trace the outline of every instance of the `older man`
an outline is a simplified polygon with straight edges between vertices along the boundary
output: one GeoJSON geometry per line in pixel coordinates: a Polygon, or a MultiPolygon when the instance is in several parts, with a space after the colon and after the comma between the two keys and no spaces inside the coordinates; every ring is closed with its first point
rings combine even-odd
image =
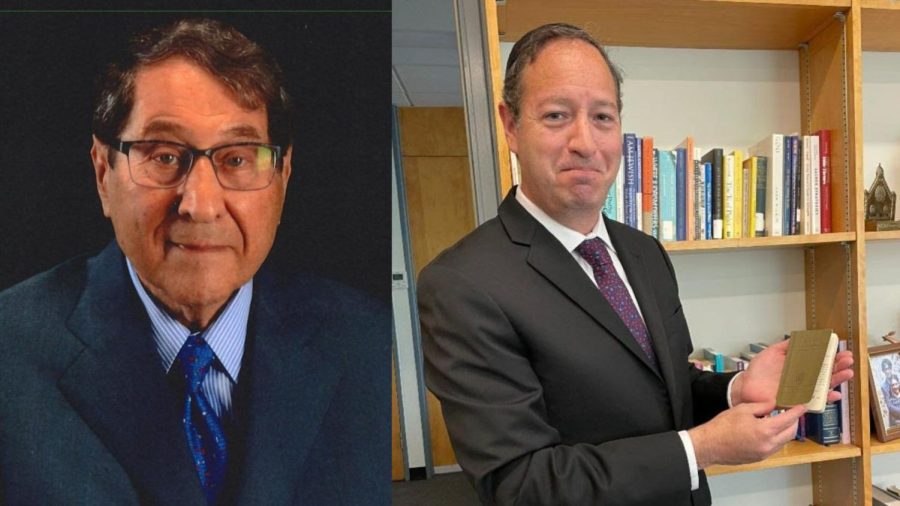
{"type": "MultiPolygon", "coordinates": [[[[765,458],[793,438],[802,405],[770,418],[787,343],[772,346],[738,376],[700,372],[687,363],[692,344],[680,302],[673,268],[662,246],[649,236],[603,217],[600,212],[621,159],[621,79],[600,45],[582,30],[567,24],[541,26],[520,38],[509,56],[501,115],[511,150],[518,155],[522,184],[511,191],[499,208],[498,215],[441,255],[421,273],[418,284],[428,385],[440,400],[460,466],[471,476],[484,504],[585,505],[703,505],[712,502],[703,469],[714,464],[737,464],[765,458]]],[[[850,378],[851,355],[841,354],[832,380],[835,384],[850,378]]]]}
{"type": "Polygon", "coordinates": [[[387,501],[387,486],[373,470],[384,468],[388,451],[375,434],[387,439],[386,346],[390,327],[384,311],[354,291],[313,276],[284,279],[262,266],[272,247],[292,170],[291,105],[278,64],[262,48],[225,23],[206,20],[184,20],[137,35],[124,59],[110,65],[102,79],[95,109],[91,156],[103,213],[111,220],[117,240],[96,257],[75,259],[0,293],[0,504],[356,504],[387,501]]]}

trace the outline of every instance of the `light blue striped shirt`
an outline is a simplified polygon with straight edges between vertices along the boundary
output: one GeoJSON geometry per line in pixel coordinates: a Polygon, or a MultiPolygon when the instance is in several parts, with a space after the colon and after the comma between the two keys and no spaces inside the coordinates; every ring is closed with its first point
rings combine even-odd
{"type": "MultiPolygon", "coordinates": [[[[232,415],[232,391],[238,379],[245,345],[250,305],[252,297],[252,279],[239,288],[226,305],[224,309],[202,335],[215,354],[216,360],[204,379],[201,389],[220,420],[229,419],[232,415]]],[[[126,259],[128,270],[133,284],[151,320],[152,332],[164,370],[168,373],[183,345],[191,333],[189,329],[175,319],[151,298],[138,278],[130,261],[126,259]]]]}

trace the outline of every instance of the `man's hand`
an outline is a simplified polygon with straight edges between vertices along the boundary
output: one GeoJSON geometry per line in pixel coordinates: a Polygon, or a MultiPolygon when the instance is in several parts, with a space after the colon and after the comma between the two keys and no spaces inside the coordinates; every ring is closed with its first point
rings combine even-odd
{"type": "Polygon", "coordinates": [[[771,455],[795,437],[799,418],[805,413],[805,406],[796,406],[775,416],[768,416],[774,408],[774,403],[745,403],[722,412],[710,421],[687,431],[694,448],[698,468],[703,469],[716,464],[736,465],[759,461],[771,455]]]}
{"type": "MultiPolygon", "coordinates": [[[[770,346],[758,354],[750,363],[748,369],[738,376],[733,383],[731,395],[732,405],[736,406],[743,403],[765,403],[774,405],[782,370],[790,341],[786,340],[770,346]]],[[[853,377],[852,365],[854,361],[852,352],[848,350],[838,353],[835,358],[831,381],[831,389],[853,377]]],[[[840,393],[832,390],[828,394],[828,402],[834,402],[841,398],[840,393]]]]}

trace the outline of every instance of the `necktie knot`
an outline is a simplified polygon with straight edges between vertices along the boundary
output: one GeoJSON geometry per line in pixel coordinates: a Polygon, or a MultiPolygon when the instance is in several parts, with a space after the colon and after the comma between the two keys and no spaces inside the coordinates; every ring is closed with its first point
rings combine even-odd
{"type": "Polygon", "coordinates": [[[602,240],[598,236],[584,241],[576,247],[576,252],[586,260],[593,269],[598,269],[605,270],[605,266],[609,265],[612,260],[602,240]]]}
{"type": "Polygon", "coordinates": [[[198,334],[192,334],[187,339],[181,349],[176,359],[180,366],[183,378],[189,387],[191,392],[195,393],[199,391],[201,385],[211,365],[215,358],[215,354],[207,342],[198,334]]]}

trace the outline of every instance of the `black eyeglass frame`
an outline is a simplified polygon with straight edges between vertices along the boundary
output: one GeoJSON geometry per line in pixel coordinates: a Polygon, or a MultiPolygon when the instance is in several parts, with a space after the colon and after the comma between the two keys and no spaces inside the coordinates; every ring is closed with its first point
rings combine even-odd
{"type": "Polygon", "coordinates": [[[204,156],[209,159],[217,180],[223,188],[238,191],[256,191],[264,189],[271,185],[275,172],[282,169],[283,165],[282,147],[278,145],[255,142],[243,142],[227,144],[204,149],[195,148],[188,145],[171,141],[148,139],[129,141],[124,141],[120,139],[113,139],[106,144],[125,155],[128,163],[129,176],[136,185],[148,188],[168,189],[177,187],[184,183],[199,157],[204,156]],[[240,146],[259,146],[271,149],[275,154],[272,174],[266,185],[258,188],[247,189],[243,188],[233,188],[223,183],[219,176],[219,169],[212,157],[213,153],[222,149],[240,146]],[[162,186],[158,185],[152,186],[140,183],[136,181],[130,167],[129,153],[133,145],[142,143],[154,143],[168,145],[184,149],[191,157],[190,162],[179,179],[174,184],[162,186]]]}

